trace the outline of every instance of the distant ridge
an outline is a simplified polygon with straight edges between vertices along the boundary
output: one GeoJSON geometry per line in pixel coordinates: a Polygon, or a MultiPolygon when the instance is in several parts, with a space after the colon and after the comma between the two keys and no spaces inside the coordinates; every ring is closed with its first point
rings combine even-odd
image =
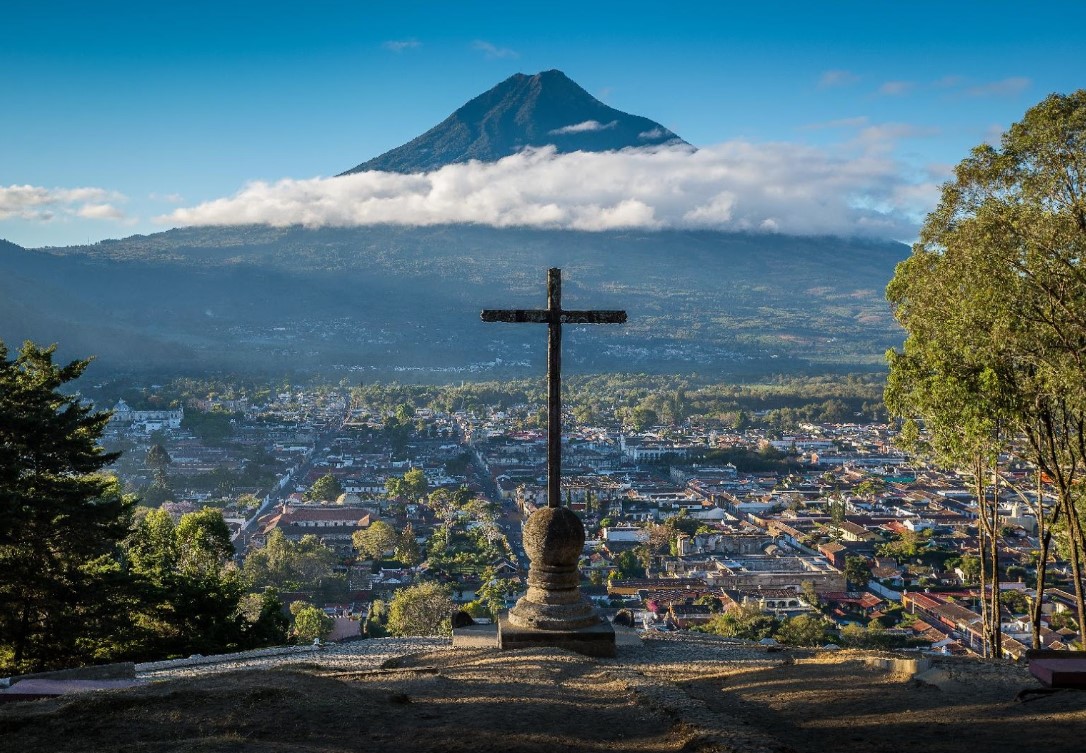
{"type": "Polygon", "coordinates": [[[580,151],[598,152],[637,147],[687,143],[670,130],[650,119],[625,113],[603,104],[559,70],[549,70],[534,75],[516,74],[468,102],[439,124],[411,141],[346,171],[343,175],[373,170],[406,173],[434,170],[445,165],[475,160],[493,162],[529,147],[552,145],[561,153],[580,151]]]}

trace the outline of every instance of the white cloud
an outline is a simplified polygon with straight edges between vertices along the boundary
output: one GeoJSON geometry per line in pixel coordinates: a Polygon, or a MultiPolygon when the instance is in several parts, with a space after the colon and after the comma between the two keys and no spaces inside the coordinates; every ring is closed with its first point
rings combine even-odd
{"type": "Polygon", "coordinates": [[[655,127],[651,129],[638,134],[639,139],[649,140],[661,138],[667,134],[661,127],[655,127]]]}
{"type": "Polygon", "coordinates": [[[883,95],[892,96],[898,96],[906,94],[914,88],[915,84],[909,81],[887,81],[880,86],[878,92],[883,95]]]}
{"type": "Polygon", "coordinates": [[[483,52],[487,59],[519,58],[519,54],[512,49],[499,47],[489,42],[482,40],[476,40],[471,45],[473,49],[483,52]]]}
{"type": "Polygon", "coordinates": [[[821,75],[818,84],[820,88],[828,88],[846,86],[856,83],[860,80],[860,76],[847,70],[836,69],[824,71],[821,75]]]}
{"type": "Polygon", "coordinates": [[[696,150],[685,147],[630,149],[618,152],[557,154],[554,148],[529,149],[494,163],[472,162],[445,166],[433,172],[412,174],[366,172],[335,178],[290,179],[250,183],[235,195],[177,210],[156,220],[173,225],[261,224],[347,227],[379,224],[426,225],[472,223],[501,227],[520,226],[585,230],[691,228],[753,231],[768,230],[791,234],[875,235],[911,239],[923,215],[933,207],[938,184],[922,174],[906,179],[904,166],[888,156],[883,144],[857,139],[832,149],[793,144],[733,141],[696,150]]]}
{"type": "Polygon", "coordinates": [[[414,49],[422,46],[420,41],[413,39],[407,39],[405,40],[390,40],[382,43],[382,47],[393,52],[400,53],[408,49],[414,49]]]}
{"type": "Polygon", "coordinates": [[[112,204],[126,201],[126,197],[116,192],[94,187],[64,188],[50,188],[28,185],[0,186],[0,220],[15,219],[46,222],[65,217],[76,217],[119,220],[124,218],[124,213],[112,204]]]}
{"type": "Polygon", "coordinates": [[[97,204],[85,204],[76,211],[77,216],[88,219],[103,219],[120,220],[125,218],[123,211],[109,203],[101,203],[97,204]]]}
{"type": "Polygon", "coordinates": [[[975,97],[998,96],[1010,96],[1020,93],[1030,86],[1032,82],[1029,78],[1020,76],[1007,78],[997,81],[970,87],[966,91],[967,95],[975,97]]]}
{"type": "Polygon", "coordinates": [[[593,120],[589,120],[555,129],[550,131],[550,135],[559,135],[606,130],[617,126],[617,120],[602,125],[599,121],[593,120]]]}

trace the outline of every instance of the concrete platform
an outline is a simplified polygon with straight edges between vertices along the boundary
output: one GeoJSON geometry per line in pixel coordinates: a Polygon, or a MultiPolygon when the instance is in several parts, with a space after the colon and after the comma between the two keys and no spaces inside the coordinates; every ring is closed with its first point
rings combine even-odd
{"type": "MultiPolygon", "coordinates": [[[[1078,657],[1063,657],[1042,656],[1029,658],[1029,672],[1049,688],[1079,688],[1086,689],[1086,656],[1078,657]]],[[[1065,655],[1071,652],[1058,652],[1065,655]]]]}
{"type": "Polygon", "coordinates": [[[498,624],[491,623],[489,624],[477,624],[453,628],[452,635],[452,644],[454,648],[498,648],[498,624]]]}
{"type": "Polygon", "coordinates": [[[515,626],[506,617],[502,617],[498,624],[498,645],[501,650],[508,650],[526,648],[551,647],[561,648],[592,657],[611,658],[616,657],[616,642],[615,631],[609,622],[605,621],[593,626],[571,630],[545,630],[515,626]]]}

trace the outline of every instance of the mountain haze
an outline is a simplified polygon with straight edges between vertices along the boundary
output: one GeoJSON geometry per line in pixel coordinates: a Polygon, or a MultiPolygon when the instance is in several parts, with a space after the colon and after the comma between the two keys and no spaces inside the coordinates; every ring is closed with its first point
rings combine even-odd
{"type": "Polygon", "coordinates": [[[543,374],[546,337],[535,327],[480,323],[480,309],[545,306],[545,269],[554,265],[564,269],[564,298],[571,307],[628,310],[627,326],[577,328],[566,339],[566,368],[571,371],[690,372],[728,374],[874,366],[902,338],[883,297],[884,287],[908,249],[903,244],[865,240],[691,231],[583,232],[448,225],[427,227],[383,226],[315,229],[254,226],[180,229],[83,246],[27,250],[10,245],[0,250],[0,337],[11,346],[27,338],[60,344],[63,358],[97,354],[103,367],[188,373],[224,369],[270,372],[361,372],[380,378],[444,379],[543,374]]]}
{"type": "Polygon", "coordinates": [[[626,148],[687,143],[669,130],[651,119],[621,112],[600,102],[560,71],[548,70],[531,76],[518,73],[470,101],[432,129],[403,145],[356,166],[342,174],[375,170],[401,173],[424,172],[446,165],[474,160],[493,162],[529,147],[552,145],[561,153],[579,151],[599,152],[626,148]]]}

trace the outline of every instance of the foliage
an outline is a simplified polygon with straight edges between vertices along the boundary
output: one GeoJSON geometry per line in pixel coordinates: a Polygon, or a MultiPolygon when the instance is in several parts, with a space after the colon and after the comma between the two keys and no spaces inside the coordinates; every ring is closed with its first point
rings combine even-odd
{"type": "Polygon", "coordinates": [[[304,602],[295,602],[290,605],[293,618],[293,625],[291,629],[291,634],[297,642],[309,642],[326,638],[332,631],[334,627],[334,620],[323,611],[312,604],[304,602]]]}
{"type": "Polygon", "coordinates": [[[140,603],[131,610],[129,617],[141,635],[141,654],[155,656],[221,652],[282,642],[286,632],[279,613],[281,606],[275,591],[266,589],[257,594],[246,595],[246,583],[232,563],[233,549],[225,523],[217,510],[207,509],[185,515],[176,525],[164,510],[150,510],[134,527],[124,543],[125,553],[141,593],[140,603]]]}
{"type": "Polygon", "coordinates": [[[210,445],[217,445],[222,444],[233,435],[233,425],[230,420],[238,418],[235,415],[220,411],[205,412],[189,408],[185,413],[182,422],[182,428],[193,433],[204,443],[210,445]]]}
{"type": "Polygon", "coordinates": [[[777,630],[774,636],[780,643],[796,646],[819,646],[827,642],[827,626],[821,617],[803,614],[784,620],[777,630]]]}
{"type": "Polygon", "coordinates": [[[867,560],[865,557],[851,555],[846,557],[844,572],[848,583],[861,588],[867,585],[871,575],[871,570],[867,560]]]}
{"type": "Polygon", "coordinates": [[[400,542],[400,538],[392,526],[381,520],[373,521],[367,528],[356,531],[352,537],[353,546],[364,559],[381,559],[385,553],[396,548],[400,542]]]}
{"type": "Polygon", "coordinates": [[[421,559],[421,552],[416,537],[414,529],[411,523],[407,523],[404,529],[397,538],[395,549],[395,558],[405,566],[412,567],[420,563],[421,559]]]}
{"type": "Polygon", "coordinates": [[[337,558],[334,551],[324,545],[314,535],[306,535],[296,542],[292,542],[284,536],[281,530],[276,529],[269,535],[264,547],[250,551],[245,560],[242,570],[247,582],[258,588],[269,586],[282,590],[315,590],[321,581],[330,577],[337,558]]]}
{"type": "MultiPolygon", "coordinates": [[[[994,512],[985,510],[982,476],[1011,438],[1024,435],[1030,459],[1054,481],[1059,501],[1051,516],[1062,514],[1072,533],[1071,565],[1079,585],[1086,537],[1072,498],[1077,476],[1083,472],[1086,451],[1086,384],[1082,355],[1086,350],[1086,276],[1082,267],[1086,242],[1086,89],[1067,95],[1050,95],[1004,133],[999,146],[980,145],[956,167],[954,178],[944,186],[939,206],[927,219],[911,257],[899,266],[886,294],[908,335],[902,351],[890,351],[886,403],[893,413],[907,419],[903,432],[904,441],[950,465],[972,465],[981,511],[982,556],[989,562],[992,579],[998,579],[998,537],[994,512]]],[[[988,607],[992,643],[998,642],[998,604],[988,607]]],[[[1079,615],[1086,615],[1086,602],[1080,585],[1076,587],[1079,615]]],[[[1041,559],[1037,588],[1043,591],[1045,556],[1041,559]]],[[[1041,533],[1042,548],[1048,547],[1048,535],[1041,533]]],[[[1042,529],[1050,522],[1040,510],[1042,529]]]]}
{"type": "Polygon", "coordinates": [[[1005,590],[1000,592],[999,599],[1000,603],[1005,607],[1013,614],[1018,615],[1028,613],[1030,608],[1030,602],[1028,597],[1020,591],[1014,590],[1005,590]]]}
{"type": "Polygon", "coordinates": [[[388,605],[384,600],[376,599],[371,603],[364,628],[364,634],[369,637],[373,638],[384,637],[388,635],[388,631],[386,625],[388,618],[388,605]]]}
{"type": "Polygon", "coordinates": [[[387,626],[390,633],[397,636],[450,634],[450,616],[454,605],[446,589],[435,583],[419,583],[396,592],[389,606],[387,626]]]}
{"type": "Polygon", "coordinates": [[[901,648],[909,645],[910,639],[906,636],[893,634],[886,631],[878,621],[872,620],[866,627],[853,624],[847,625],[840,630],[838,639],[842,646],[853,648],[880,649],[901,648]]]}
{"type": "Polygon", "coordinates": [[[105,452],[98,443],[110,415],[60,391],[83,373],[90,361],[75,361],[62,367],[53,363],[54,347],[40,348],[27,341],[12,360],[0,341],[0,673],[29,671],[92,661],[119,651],[129,632],[124,606],[132,597],[118,557],[117,542],[126,534],[134,501],[123,496],[114,478],[99,473],[117,457],[105,452]]]}
{"type": "Polygon", "coordinates": [[[957,569],[960,569],[963,575],[963,581],[967,584],[974,584],[979,582],[981,571],[981,559],[973,555],[963,555],[957,565],[957,569]]]}
{"type": "Polygon", "coordinates": [[[476,593],[476,601],[483,605],[488,616],[496,620],[501,612],[505,611],[507,600],[519,593],[522,589],[520,582],[514,579],[505,579],[492,577],[485,580],[476,593]]]}
{"type": "Polygon", "coordinates": [[[312,501],[336,501],[344,492],[342,486],[336,477],[329,472],[317,479],[306,493],[306,499],[312,501]]]}
{"type": "Polygon", "coordinates": [[[646,573],[644,565],[633,551],[628,550],[617,553],[614,558],[615,571],[615,578],[620,579],[629,579],[644,578],[646,573]]]}
{"type": "Polygon", "coordinates": [[[878,495],[886,489],[886,482],[878,477],[868,476],[861,481],[853,490],[856,495],[863,497],[872,497],[878,495]]]}
{"type": "Polygon", "coordinates": [[[724,636],[757,641],[772,636],[779,626],[778,621],[772,616],[766,613],[755,603],[734,606],[723,613],[715,615],[705,624],[694,628],[694,630],[724,636]]]}
{"type": "Polygon", "coordinates": [[[930,534],[926,532],[918,532],[906,529],[897,535],[892,541],[878,545],[877,550],[880,556],[893,558],[898,561],[917,557],[930,534]]]}

